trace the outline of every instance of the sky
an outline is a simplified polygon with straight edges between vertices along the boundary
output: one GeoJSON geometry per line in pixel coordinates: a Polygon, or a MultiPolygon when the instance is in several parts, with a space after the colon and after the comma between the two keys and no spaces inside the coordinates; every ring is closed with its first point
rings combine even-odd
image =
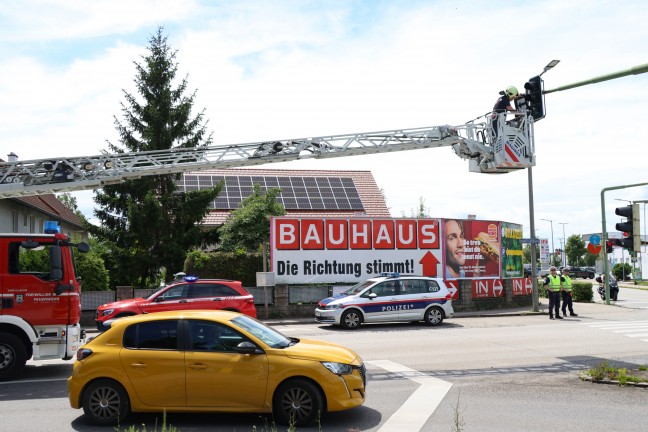
{"type": "MultiPolygon", "coordinates": [[[[113,120],[120,117],[125,92],[134,93],[135,63],[141,62],[150,39],[161,25],[171,47],[177,51],[178,76],[188,80],[188,91],[196,91],[195,112],[203,110],[216,145],[467,123],[491,110],[500,90],[514,84],[519,90],[552,59],[561,62],[542,76],[548,90],[648,63],[648,1],[559,0],[494,2],[490,1],[354,0],[309,1],[107,0],[0,0],[0,159],[13,152],[22,160],[98,154],[119,139],[113,120]]],[[[648,200],[648,185],[606,191],[604,212],[601,208],[602,189],[647,183],[645,122],[648,114],[648,73],[546,94],[546,117],[535,125],[536,166],[531,170],[536,236],[549,239],[557,249],[565,236],[601,232],[604,213],[608,232],[622,219],[613,212],[630,201],[648,200]]],[[[393,216],[410,216],[422,200],[430,216],[505,221],[523,224],[525,237],[530,236],[530,184],[527,170],[501,175],[470,173],[467,164],[448,147],[385,154],[271,164],[266,168],[371,170],[393,216]]],[[[74,192],[82,212],[92,220],[93,192],[74,192]]],[[[641,204],[642,233],[647,219],[641,204]]]]}

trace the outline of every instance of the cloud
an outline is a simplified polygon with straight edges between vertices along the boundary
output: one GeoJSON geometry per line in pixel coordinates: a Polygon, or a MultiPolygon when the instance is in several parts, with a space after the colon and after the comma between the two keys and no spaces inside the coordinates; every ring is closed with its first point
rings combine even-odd
{"type": "MultiPolygon", "coordinates": [[[[196,112],[204,108],[217,144],[225,144],[464,123],[490,111],[499,91],[510,84],[520,87],[552,58],[562,62],[543,77],[549,89],[635,66],[645,61],[646,26],[642,22],[648,14],[646,2],[561,1],[497,3],[481,1],[455,3],[418,1],[340,2],[173,2],[48,2],[12,2],[2,11],[0,41],[18,43],[20,50],[1,49],[0,127],[4,132],[2,147],[26,159],[65,155],[95,154],[106,147],[105,140],[117,140],[112,116],[119,115],[123,89],[133,92],[134,62],[139,60],[158,24],[165,27],[171,46],[178,50],[179,76],[188,76],[190,91],[197,90],[196,112]],[[47,50],[61,53],[58,63],[43,53],[47,50]]],[[[641,129],[647,109],[648,75],[638,75],[546,95],[547,117],[535,126],[537,166],[532,170],[537,234],[548,238],[550,226],[540,218],[566,223],[566,234],[601,231],[601,189],[611,186],[635,184],[644,181],[641,129]]],[[[444,148],[276,165],[294,169],[371,169],[395,217],[416,207],[421,196],[435,216],[462,217],[473,213],[479,218],[522,223],[529,230],[528,172],[524,171],[498,176],[469,173],[467,162],[456,157],[450,148],[444,148]]],[[[606,198],[606,213],[613,214],[617,198],[646,199],[645,187],[611,191],[606,198]]],[[[608,216],[608,229],[614,230],[614,217],[608,216]]]]}

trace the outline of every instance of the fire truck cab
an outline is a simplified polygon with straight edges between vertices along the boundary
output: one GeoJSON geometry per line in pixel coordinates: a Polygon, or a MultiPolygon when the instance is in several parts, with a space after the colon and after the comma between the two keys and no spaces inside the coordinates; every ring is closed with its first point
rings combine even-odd
{"type": "Polygon", "coordinates": [[[73,248],[86,253],[90,247],[85,243],[73,244],[66,235],[58,233],[57,224],[46,223],[46,234],[24,234],[20,233],[0,234],[0,381],[14,379],[19,375],[28,360],[71,359],[84,341],[85,335],[81,328],[80,282],[76,276],[73,248]]]}

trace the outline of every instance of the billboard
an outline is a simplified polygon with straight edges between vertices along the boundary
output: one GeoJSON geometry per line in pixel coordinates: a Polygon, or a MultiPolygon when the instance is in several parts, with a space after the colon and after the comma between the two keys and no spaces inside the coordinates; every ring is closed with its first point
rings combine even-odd
{"type": "Polygon", "coordinates": [[[523,251],[522,242],[523,234],[522,225],[503,222],[501,223],[502,247],[502,274],[502,278],[520,278],[524,276],[523,261],[523,251]]]}
{"type": "Polygon", "coordinates": [[[275,283],[290,284],[321,283],[351,283],[363,280],[384,272],[394,272],[452,279],[485,279],[517,277],[518,255],[521,274],[521,246],[516,229],[521,225],[507,224],[502,228],[502,222],[489,221],[425,218],[420,219],[351,217],[347,218],[306,218],[283,216],[271,218],[271,269],[275,274],[275,283]],[[505,238],[506,251],[501,245],[505,238]]]}

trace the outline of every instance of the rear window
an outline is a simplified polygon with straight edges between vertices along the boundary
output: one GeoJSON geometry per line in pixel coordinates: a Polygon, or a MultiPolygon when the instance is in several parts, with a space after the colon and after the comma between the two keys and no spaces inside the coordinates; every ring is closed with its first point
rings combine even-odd
{"type": "Polygon", "coordinates": [[[190,297],[196,298],[207,297],[219,297],[240,296],[241,294],[231,287],[223,284],[196,284],[190,286],[190,297]]]}
{"type": "Polygon", "coordinates": [[[135,349],[173,350],[178,350],[178,320],[163,320],[158,321],[135,324],[127,328],[124,334],[123,342],[124,348],[135,349]]]}

